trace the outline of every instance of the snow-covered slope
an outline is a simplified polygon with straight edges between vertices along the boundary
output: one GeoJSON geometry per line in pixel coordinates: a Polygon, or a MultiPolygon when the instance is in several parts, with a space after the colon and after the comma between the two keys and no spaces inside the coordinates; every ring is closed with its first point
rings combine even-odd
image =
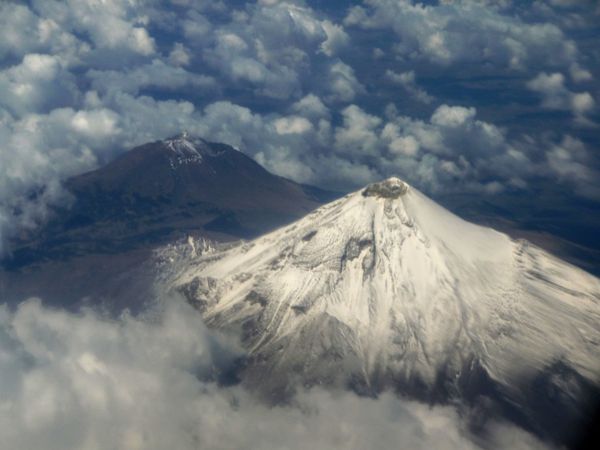
{"type": "Polygon", "coordinates": [[[190,136],[186,131],[179,134],[163,141],[165,147],[173,153],[169,158],[170,167],[175,170],[179,165],[193,163],[200,164],[203,160],[203,156],[215,157],[224,152],[223,149],[214,149],[209,143],[200,137],[190,136]]]}
{"type": "Polygon", "coordinates": [[[392,178],[328,204],[295,223],[250,242],[219,251],[209,251],[174,268],[173,285],[199,307],[209,325],[220,328],[241,326],[244,344],[254,358],[246,374],[251,383],[275,385],[296,378],[305,383],[353,383],[368,388],[393,384],[422,392],[438,389],[441,382],[451,394],[453,383],[473,387],[473,372],[484,373],[486,380],[518,398],[517,380],[532,380],[556,366],[567,367],[569,375],[554,383],[569,383],[572,378],[594,385],[600,377],[600,280],[523,241],[514,241],[504,234],[462,220],[398,179],[392,178]]]}

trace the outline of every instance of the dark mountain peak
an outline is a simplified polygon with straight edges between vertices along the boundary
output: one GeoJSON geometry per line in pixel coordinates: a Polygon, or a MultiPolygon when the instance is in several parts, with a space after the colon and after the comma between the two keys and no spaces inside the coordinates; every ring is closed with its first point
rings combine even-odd
{"type": "Polygon", "coordinates": [[[220,156],[224,154],[238,151],[229,145],[210,142],[200,137],[192,135],[186,131],[183,132],[158,142],[154,143],[158,148],[169,151],[167,152],[171,168],[175,169],[179,167],[183,164],[196,163],[202,163],[205,157],[211,158],[220,156]]]}
{"type": "Polygon", "coordinates": [[[248,210],[252,209],[286,211],[295,217],[316,207],[320,203],[304,187],[269,172],[247,155],[226,144],[216,143],[183,132],[175,136],[139,146],[125,153],[104,167],[69,180],[68,187],[77,194],[93,194],[94,199],[104,192],[114,205],[121,198],[133,207],[142,199],[146,203],[183,207],[190,205],[209,204],[221,210],[239,209],[248,210]]]}
{"type": "Polygon", "coordinates": [[[229,145],[221,143],[212,142],[200,136],[192,134],[187,131],[182,131],[182,132],[156,142],[162,142],[169,148],[174,145],[179,145],[190,146],[200,151],[204,150],[223,151],[226,149],[233,151],[240,151],[229,145]]]}
{"type": "Polygon", "coordinates": [[[219,240],[253,237],[305,215],[334,195],[314,187],[304,186],[269,172],[246,154],[226,144],[216,143],[183,132],[175,136],[142,145],[124,153],[104,167],[69,179],[65,185],[75,199],[71,208],[58,210],[49,224],[31,238],[15,243],[14,265],[19,266],[40,259],[66,258],[75,254],[114,253],[147,245],[155,245],[186,234],[202,235],[219,240]]]}
{"type": "Polygon", "coordinates": [[[202,162],[202,154],[206,152],[206,150],[210,148],[203,139],[191,137],[186,131],[180,134],[162,141],[166,149],[172,152],[178,157],[193,160],[190,162],[202,162]]]}

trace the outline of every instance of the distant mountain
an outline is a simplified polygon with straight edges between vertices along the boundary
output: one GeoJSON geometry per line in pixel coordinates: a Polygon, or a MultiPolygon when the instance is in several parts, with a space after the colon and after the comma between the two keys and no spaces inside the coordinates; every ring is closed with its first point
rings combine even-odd
{"type": "Polygon", "coordinates": [[[130,250],[149,244],[163,243],[188,234],[203,235],[218,240],[228,240],[254,237],[301,217],[335,195],[317,188],[302,185],[270,173],[248,156],[225,144],[212,143],[185,133],[172,138],[139,146],[125,153],[104,167],[72,178],[66,182],[66,187],[75,199],[69,208],[56,210],[53,219],[41,230],[15,244],[12,258],[5,262],[6,267],[17,268],[47,260],[59,260],[91,253],[116,253],[130,250]]]}
{"type": "Polygon", "coordinates": [[[217,241],[229,241],[255,237],[301,217],[337,195],[315,187],[302,185],[270,173],[248,156],[228,145],[213,143],[184,134],[136,147],[103,167],[67,180],[65,184],[74,199],[69,208],[56,208],[52,219],[43,227],[13,242],[13,253],[0,262],[0,298],[15,304],[28,296],[41,296],[48,303],[75,308],[86,302],[118,312],[124,308],[137,309],[152,296],[152,251],[158,246],[191,236],[208,238],[217,241]]]}
{"type": "Polygon", "coordinates": [[[165,258],[166,288],[180,292],[202,312],[208,325],[220,329],[239,329],[251,359],[243,372],[244,381],[268,395],[280,396],[298,384],[350,386],[361,392],[374,393],[389,387],[408,395],[436,402],[466,401],[481,408],[481,415],[491,408],[542,436],[565,442],[587,418],[585,403],[597,395],[600,381],[600,280],[526,242],[512,239],[502,233],[464,221],[396,178],[372,185],[319,208],[301,220],[253,241],[220,250],[208,248],[203,255],[187,259],[165,258]]]}

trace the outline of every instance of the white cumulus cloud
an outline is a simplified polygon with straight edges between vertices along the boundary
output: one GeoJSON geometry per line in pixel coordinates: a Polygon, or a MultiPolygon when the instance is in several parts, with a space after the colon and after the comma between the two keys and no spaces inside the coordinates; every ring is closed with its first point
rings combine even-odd
{"type": "Polygon", "coordinates": [[[401,445],[415,449],[479,449],[481,444],[488,448],[545,448],[539,441],[517,428],[503,424],[493,425],[485,442],[471,436],[455,410],[449,406],[434,407],[401,399],[387,392],[376,399],[358,397],[352,393],[315,390],[299,394],[290,406],[270,406],[258,400],[243,387],[220,387],[213,379],[225,370],[239,354],[234,340],[216,335],[207,330],[196,311],[177,299],[171,299],[161,308],[136,318],[126,314],[117,319],[110,319],[88,310],[75,314],[44,307],[39,300],[27,300],[12,313],[4,304],[0,306],[0,429],[3,450],[58,449],[198,449],[303,449],[307,448],[386,449],[401,445]]]}

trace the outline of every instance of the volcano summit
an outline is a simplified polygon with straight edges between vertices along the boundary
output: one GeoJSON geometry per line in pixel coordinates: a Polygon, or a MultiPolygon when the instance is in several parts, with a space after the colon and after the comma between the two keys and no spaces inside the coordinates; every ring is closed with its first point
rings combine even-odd
{"type": "Polygon", "coordinates": [[[222,250],[210,251],[175,268],[172,285],[201,310],[209,326],[221,329],[240,328],[250,359],[243,380],[271,394],[284,392],[296,384],[350,386],[362,392],[375,393],[387,388],[435,402],[461,398],[477,403],[489,397],[507,416],[535,430],[554,429],[558,437],[568,434],[572,420],[582,420],[581,397],[597,391],[600,368],[600,280],[523,241],[516,241],[499,232],[463,221],[396,177],[389,178],[323,206],[297,222],[252,241],[222,250]],[[548,396],[554,395],[552,412],[544,406],[548,396]]]}

